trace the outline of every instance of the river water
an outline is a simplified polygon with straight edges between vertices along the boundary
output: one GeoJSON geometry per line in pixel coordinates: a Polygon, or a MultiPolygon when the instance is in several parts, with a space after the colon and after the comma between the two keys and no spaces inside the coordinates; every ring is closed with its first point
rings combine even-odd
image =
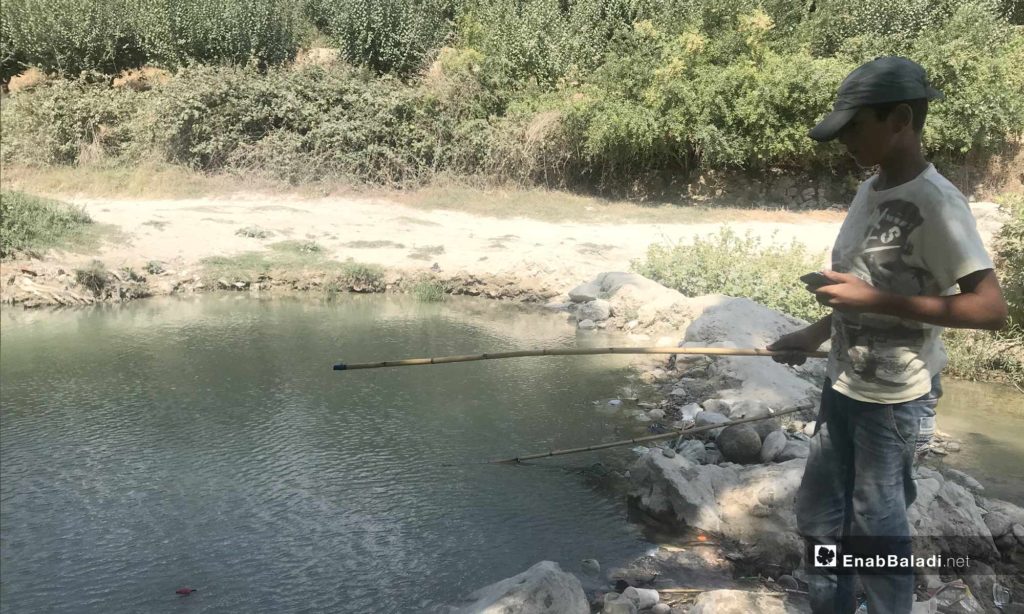
{"type": "MultiPolygon", "coordinates": [[[[516,574],[546,558],[580,574],[580,559],[597,558],[606,569],[650,549],[638,528],[626,522],[625,502],[592,467],[620,465],[632,458],[628,448],[551,459],[528,466],[488,465],[479,461],[636,436],[643,429],[607,403],[626,382],[626,356],[548,357],[342,372],[330,368],[337,361],[356,362],[541,347],[604,346],[615,340],[598,332],[577,336],[560,315],[538,313],[515,305],[471,298],[430,305],[398,297],[344,295],[335,302],[208,295],[156,298],[128,304],[52,312],[0,310],[0,568],[0,603],[9,612],[213,612],[238,611],[429,612],[485,584],[516,574]],[[199,589],[187,598],[174,595],[180,585],[199,589]]],[[[1024,504],[1024,396],[1010,387],[945,381],[937,427],[964,441],[964,450],[944,460],[980,479],[989,495],[1024,504]]]]}
{"type": "Polygon", "coordinates": [[[547,558],[580,573],[580,559],[597,558],[605,567],[637,557],[651,546],[629,522],[623,497],[583,470],[599,461],[609,465],[629,459],[629,448],[566,457],[531,466],[489,465],[478,461],[633,436],[639,427],[602,401],[616,395],[626,380],[626,356],[548,357],[342,372],[332,371],[331,364],[528,348],[607,345],[603,334],[579,336],[558,317],[492,301],[467,299],[431,305],[395,297],[345,296],[332,303],[210,295],[192,298],[164,297],[123,305],[48,313],[17,310],[0,311],[0,469],[1,602],[9,612],[210,612],[243,611],[424,612],[547,558]],[[174,593],[181,585],[199,589],[184,599],[174,593]]]}

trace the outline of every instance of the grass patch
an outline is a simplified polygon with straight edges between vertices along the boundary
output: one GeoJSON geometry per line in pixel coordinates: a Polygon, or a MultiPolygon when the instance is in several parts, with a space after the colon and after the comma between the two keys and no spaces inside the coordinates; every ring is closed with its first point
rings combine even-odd
{"type": "Polygon", "coordinates": [[[443,301],[447,298],[448,288],[446,284],[437,280],[422,280],[415,283],[412,288],[412,293],[419,301],[426,302],[439,302],[443,301]]]}
{"type": "Polygon", "coordinates": [[[272,250],[279,252],[293,254],[319,254],[325,250],[321,245],[314,241],[289,240],[271,243],[268,247],[272,250]]]}
{"type": "Polygon", "coordinates": [[[235,235],[243,237],[262,239],[270,237],[273,233],[271,232],[256,226],[249,226],[236,230],[235,235]]]}
{"type": "Polygon", "coordinates": [[[60,201],[44,198],[13,190],[2,190],[0,194],[0,257],[6,259],[16,257],[19,253],[39,257],[52,247],[87,254],[98,249],[104,238],[115,233],[112,226],[95,224],[85,210],[60,201]]]}
{"type": "Polygon", "coordinates": [[[949,360],[945,373],[957,378],[971,380],[998,380],[1011,382],[1020,387],[1024,387],[1024,330],[1017,325],[1006,330],[993,332],[981,330],[947,329],[942,333],[949,360]]]}
{"type": "Polygon", "coordinates": [[[107,283],[108,279],[108,272],[104,264],[98,260],[93,260],[89,265],[84,268],[75,270],[75,277],[77,282],[84,287],[97,296],[101,294],[107,283]]]}
{"type": "Polygon", "coordinates": [[[343,246],[351,248],[364,249],[389,248],[405,248],[404,244],[394,242],[387,240],[380,240],[368,241],[358,240],[345,243],[343,246]]]}
{"type": "Polygon", "coordinates": [[[409,253],[408,257],[413,259],[422,260],[427,260],[434,256],[435,256],[445,253],[444,245],[438,245],[436,246],[426,246],[415,248],[409,253]]]}
{"type": "Polygon", "coordinates": [[[635,271],[687,296],[698,296],[717,293],[738,297],[747,297],[772,309],[812,322],[826,315],[828,311],[816,302],[813,294],[806,292],[798,277],[806,272],[820,268],[822,255],[811,252],[802,244],[794,242],[787,246],[764,245],[748,233],[742,237],[727,227],[723,227],[718,234],[706,240],[697,237],[692,244],[654,244],[649,247],[645,260],[632,262],[635,271]]]}

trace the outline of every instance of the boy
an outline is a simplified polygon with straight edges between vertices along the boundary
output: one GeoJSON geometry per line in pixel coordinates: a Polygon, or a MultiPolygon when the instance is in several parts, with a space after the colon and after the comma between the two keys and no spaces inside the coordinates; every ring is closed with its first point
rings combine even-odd
{"type": "MultiPolygon", "coordinates": [[[[938,393],[938,375],[947,360],[940,338],[941,327],[1000,330],[1007,322],[1007,306],[965,197],[922,156],[921,136],[929,99],[941,99],[943,95],[928,85],[924,68],[903,57],[881,57],[856,69],[841,84],[833,111],[808,134],[820,142],[838,138],[861,167],[878,167],[878,172],[860,186],[834,245],[827,286],[806,286],[832,314],[767,346],[772,350],[792,351],[775,357],[776,362],[803,364],[802,352],[815,350],[830,337],[832,342],[815,435],[797,498],[797,529],[809,544],[840,544],[839,552],[908,556],[912,550],[906,510],[917,494],[911,474],[915,442],[923,421],[929,422],[938,393]]],[[[861,574],[870,614],[909,614],[914,598],[914,571],[905,569],[881,575],[861,574]]],[[[853,575],[809,568],[811,606],[815,613],[850,614],[857,608],[853,575]]]]}

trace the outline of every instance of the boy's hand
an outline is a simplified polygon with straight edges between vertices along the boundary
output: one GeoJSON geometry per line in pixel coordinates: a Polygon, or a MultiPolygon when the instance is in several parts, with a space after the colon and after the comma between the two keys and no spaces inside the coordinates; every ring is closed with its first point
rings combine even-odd
{"type": "Polygon", "coordinates": [[[821,272],[834,283],[811,290],[820,304],[842,311],[874,311],[880,301],[881,292],[857,276],[847,273],[826,270],[821,272]]]}
{"type": "Polygon", "coordinates": [[[808,333],[808,329],[805,328],[783,336],[765,348],[774,351],[792,351],[782,354],[775,355],[771,358],[776,362],[793,366],[801,365],[805,363],[807,359],[806,353],[814,351],[821,345],[820,341],[808,333]]]}

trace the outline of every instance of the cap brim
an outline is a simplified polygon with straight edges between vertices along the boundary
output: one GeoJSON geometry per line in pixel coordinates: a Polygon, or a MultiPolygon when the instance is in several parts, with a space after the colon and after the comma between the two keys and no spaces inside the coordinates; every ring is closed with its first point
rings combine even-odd
{"type": "Polygon", "coordinates": [[[851,120],[858,110],[857,108],[846,109],[833,111],[814,127],[809,131],[808,136],[813,139],[820,142],[826,142],[835,139],[838,135],[841,129],[851,120]]]}
{"type": "Polygon", "coordinates": [[[927,100],[944,100],[944,94],[938,90],[928,85],[926,88],[927,100]]]}

